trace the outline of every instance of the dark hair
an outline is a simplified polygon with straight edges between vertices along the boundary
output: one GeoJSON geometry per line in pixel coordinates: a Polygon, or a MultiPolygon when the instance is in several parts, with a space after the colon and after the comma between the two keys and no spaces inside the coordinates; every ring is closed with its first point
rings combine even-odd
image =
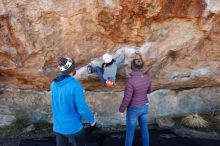
{"type": "Polygon", "coordinates": [[[144,63],[142,59],[133,59],[131,63],[131,69],[134,70],[142,70],[144,65],[144,63]]]}
{"type": "Polygon", "coordinates": [[[102,64],[102,68],[107,67],[113,64],[115,61],[113,58],[112,61],[109,63],[104,63],[102,64]]]}
{"type": "Polygon", "coordinates": [[[142,70],[144,65],[144,62],[143,62],[141,53],[138,51],[136,51],[134,55],[134,58],[131,63],[131,69],[134,70],[142,70]]]}

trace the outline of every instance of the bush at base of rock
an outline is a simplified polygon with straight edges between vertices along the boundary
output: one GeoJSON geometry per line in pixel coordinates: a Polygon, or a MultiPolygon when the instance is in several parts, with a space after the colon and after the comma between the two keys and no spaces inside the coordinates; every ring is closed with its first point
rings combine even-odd
{"type": "Polygon", "coordinates": [[[190,113],[192,114],[188,114],[186,115],[181,118],[181,124],[188,127],[195,128],[205,128],[209,126],[208,120],[207,122],[203,117],[202,117],[196,113],[190,113]]]}

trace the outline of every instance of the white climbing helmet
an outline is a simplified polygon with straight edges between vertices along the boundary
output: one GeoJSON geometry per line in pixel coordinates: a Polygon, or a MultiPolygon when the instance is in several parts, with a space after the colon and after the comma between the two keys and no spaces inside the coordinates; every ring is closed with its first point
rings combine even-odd
{"type": "Polygon", "coordinates": [[[107,53],[103,55],[103,59],[105,63],[110,63],[112,60],[112,56],[108,53],[107,53]]]}

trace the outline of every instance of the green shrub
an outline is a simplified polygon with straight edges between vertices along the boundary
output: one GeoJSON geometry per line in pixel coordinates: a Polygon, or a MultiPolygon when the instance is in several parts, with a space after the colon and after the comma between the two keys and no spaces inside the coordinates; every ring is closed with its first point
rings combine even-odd
{"type": "Polygon", "coordinates": [[[20,117],[16,117],[15,121],[12,122],[12,124],[8,126],[3,129],[3,134],[7,136],[20,133],[26,126],[26,123],[24,119],[20,117]]]}

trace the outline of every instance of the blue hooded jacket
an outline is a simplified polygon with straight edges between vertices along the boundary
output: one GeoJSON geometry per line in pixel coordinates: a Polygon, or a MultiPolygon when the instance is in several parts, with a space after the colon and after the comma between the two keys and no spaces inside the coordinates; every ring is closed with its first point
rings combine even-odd
{"type": "Polygon", "coordinates": [[[65,135],[74,134],[80,131],[83,127],[81,120],[81,116],[82,117],[88,122],[92,124],[94,121],[94,116],[92,115],[88,106],[86,103],[83,93],[83,89],[80,83],[74,79],[74,78],[69,75],[58,75],[51,84],[52,101],[53,123],[53,131],[65,135]]]}

